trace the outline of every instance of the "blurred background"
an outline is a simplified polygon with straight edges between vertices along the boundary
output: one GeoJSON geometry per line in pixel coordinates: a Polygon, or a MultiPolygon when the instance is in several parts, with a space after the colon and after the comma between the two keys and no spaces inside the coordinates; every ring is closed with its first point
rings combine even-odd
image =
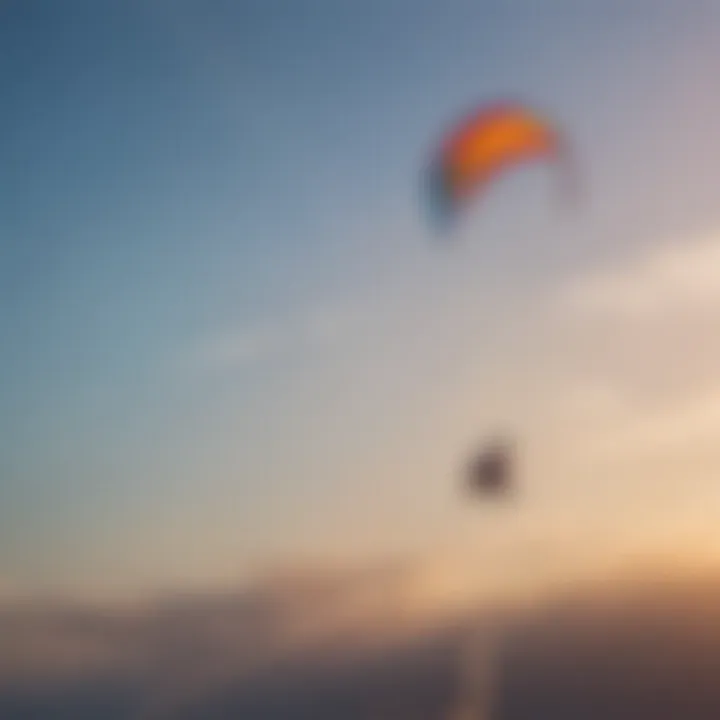
{"type": "Polygon", "coordinates": [[[6,0],[0,8],[0,374],[0,716],[5,717],[191,717],[451,717],[459,705],[476,717],[596,718],[602,703],[587,688],[609,667],[633,692],[603,680],[597,697],[617,699],[611,717],[718,718],[720,692],[697,688],[720,667],[720,646],[711,637],[720,536],[720,194],[720,5],[709,0],[517,0],[511,4],[492,0],[203,0],[6,0]],[[508,173],[468,212],[450,241],[436,237],[429,225],[421,175],[443,132],[465,110],[490,97],[519,97],[557,118],[574,142],[583,193],[571,213],[557,206],[547,166],[508,173]],[[499,427],[512,431],[519,448],[518,490],[507,506],[470,499],[459,492],[461,468],[478,442],[499,427]],[[628,696],[650,698],[648,676],[665,688],[676,669],[648,669],[659,632],[684,620],[699,623],[687,657],[676,647],[693,633],[665,638],[682,670],[679,688],[695,709],[631,705],[628,696]],[[627,629],[655,610],[666,619],[636,635],[636,651],[563,645],[572,622],[629,643],[627,629]],[[552,657],[590,658],[582,682],[561,662],[552,677],[532,674],[552,657]],[[499,629],[513,626],[506,657],[491,653],[499,629]],[[457,701],[488,683],[482,699],[457,701]],[[638,661],[617,671],[621,654],[638,661]]]}

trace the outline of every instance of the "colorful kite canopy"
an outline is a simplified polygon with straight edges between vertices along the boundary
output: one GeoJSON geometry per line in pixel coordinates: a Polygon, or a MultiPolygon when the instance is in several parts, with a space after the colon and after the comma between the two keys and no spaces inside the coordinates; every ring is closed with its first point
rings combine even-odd
{"type": "Polygon", "coordinates": [[[550,122],[532,110],[518,103],[500,102],[480,107],[453,127],[442,141],[431,165],[431,200],[440,220],[447,221],[453,218],[457,211],[479,196],[482,192],[502,171],[519,164],[542,159],[560,161],[567,173],[569,156],[566,143],[559,130],[550,122]]]}

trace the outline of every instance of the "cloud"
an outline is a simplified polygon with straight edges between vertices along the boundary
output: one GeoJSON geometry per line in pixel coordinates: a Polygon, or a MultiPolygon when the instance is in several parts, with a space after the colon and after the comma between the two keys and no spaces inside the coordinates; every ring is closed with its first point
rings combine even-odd
{"type": "Polygon", "coordinates": [[[645,415],[637,419],[633,442],[640,443],[644,446],[669,448],[688,447],[702,443],[717,447],[717,434],[720,427],[720,386],[713,386],[697,394],[660,412],[645,415]]]}
{"type": "Polygon", "coordinates": [[[273,677],[279,680],[311,671],[320,676],[340,667],[347,673],[370,658],[396,653],[444,627],[448,614],[438,613],[437,603],[428,602],[425,573],[415,566],[395,563],[376,567],[295,571],[269,576],[238,592],[179,595],[124,606],[26,599],[2,604],[0,612],[0,716],[14,719],[8,708],[28,691],[35,698],[69,688],[81,704],[89,702],[82,688],[113,688],[142,714],[129,717],[171,717],[183,707],[205,701],[229,687],[242,697],[273,677]]]}
{"type": "Polygon", "coordinates": [[[282,346],[283,336],[278,327],[268,325],[224,334],[206,342],[199,353],[202,364],[219,368],[235,367],[248,364],[258,359],[282,346]]]}
{"type": "Polygon", "coordinates": [[[331,307],[313,307],[295,311],[289,314],[239,329],[235,328],[222,330],[201,339],[192,354],[196,364],[205,369],[225,370],[248,366],[271,357],[295,351],[300,347],[332,342],[339,338],[350,319],[350,313],[331,307]]]}
{"type": "Polygon", "coordinates": [[[611,717],[618,720],[635,720],[639,718],[708,720],[720,716],[720,689],[717,683],[720,667],[720,588],[717,573],[704,575],[671,571],[666,567],[650,575],[618,578],[614,583],[596,584],[570,594],[527,618],[514,629],[506,639],[499,665],[503,680],[497,717],[503,720],[524,720],[537,717],[574,718],[611,717]]]}
{"type": "MultiPolygon", "coordinates": [[[[559,426],[572,435],[585,435],[587,442],[599,451],[644,456],[693,451],[706,457],[720,422],[720,336],[716,331],[720,317],[720,234],[647,247],[613,266],[586,272],[566,283],[552,297],[553,308],[560,313],[564,333],[569,329],[565,322],[569,316],[573,323],[563,355],[569,385],[562,392],[554,412],[559,413],[559,426]]],[[[715,464],[720,471],[720,457],[715,464]]]]}
{"type": "Polygon", "coordinates": [[[660,450],[664,453],[679,451],[698,451],[717,448],[717,435],[720,424],[720,380],[702,386],[697,389],[663,399],[643,403],[609,383],[576,383],[558,401],[556,408],[562,414],[561,421],[570,434],[584,434],[596,450],[620,452],[644,455],[660,450]]]}
{"type": "Polygon", "coordinates": [[[526,608],[480,607],[477,612],[452,614],[437,622],[408,623],[400,632],[416,570],[401,564],[349,570],[295,572],[268,578],[237,593],[180,595],[122,608],[38,600],[5,605],[0,612],[0,716],[12,720],[23,717],[126,718],[133,720],[208,720],[238,717],[292,720],[299,717],[363,719],[386,717],[414,719],[460,717],[459,712],[492,706],[491,720],[523,720],[540,716],[595,718],[600,707],[619,720],[641,717],[715,719],[720,711],[720,583],[716,566],[683,571],[676,560],[664,558],[654,567],[635,566],[622,573],[584,583],[526,608]]]}
{"type": "Polygon", "coordinates": [[[688,310],[720,310],[720,238],[712,236],[704,239],[668,243],[649,248],[637,254],[625,265],[594,272],[574,280],[561,290],[560,300],[562,307],[607,314],[633,319],[669,312],[688,310]]]}

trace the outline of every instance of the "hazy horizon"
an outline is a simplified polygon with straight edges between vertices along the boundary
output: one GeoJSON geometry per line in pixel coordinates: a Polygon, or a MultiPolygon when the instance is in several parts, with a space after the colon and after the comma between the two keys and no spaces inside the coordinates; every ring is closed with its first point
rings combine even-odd
{"type": "Polygon", "coordinates": [[[717,635],[720,580],[718,561],[704,568],[687,567],[671,556],[653,561],[629,560],[610,571],[569,582],[542,596],[495,598],[437,613],[437,604],[407,603],[424,596],[413,572],[386,566],[330,572],[299,572],[232,592],[167,596],[138,606],[116,607],[84,603],[0,603],[0,715],[11,720],[28,717],[189,719],[194,718],[351,718],[366,719],[390,716],[410,720],[453,720],[459,717],[525,720],[542,713],[569,720],[596,718],[601,707],[620,720],[632,720],[649,712],[653,718],[711,720],[720,707],[716,678],[720,662],[720,639],[717,635]]]}

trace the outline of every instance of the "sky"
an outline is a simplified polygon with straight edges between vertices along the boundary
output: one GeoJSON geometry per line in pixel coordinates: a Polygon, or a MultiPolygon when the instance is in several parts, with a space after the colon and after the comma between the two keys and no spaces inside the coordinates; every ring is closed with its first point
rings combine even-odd
{"type": "Polygon", "coordinates": [[[550,571],[559,560],[574,562],[667,546],[692,553],[719,550],[720,390],[720,203],[720,98],[715,69],[720,63],[720,6],[698,0],[569,0],[501,2],[406,0],[207,1],[9,0],[0,11],[2,113],[0,121],[0,588],[79,592],[139,590],[227,582],[281,563],[326,562],[411,553],[469,558],[474,576],[506,578],[550,571]],[[443,246],[429,228],[419,181],[429,153],[448,123],[473,104],[500,96],[519,97],[553,114],[571,135],[583,170],[584,197],[571,213],[554,205],[547,167],[507,174],[465,218],[453,242],[443,246]],[[457,496],[458,469],[476,443],[496,427],[511,428],[522,448],[522,494],[511,509],[467,505],[457,496]]]}

